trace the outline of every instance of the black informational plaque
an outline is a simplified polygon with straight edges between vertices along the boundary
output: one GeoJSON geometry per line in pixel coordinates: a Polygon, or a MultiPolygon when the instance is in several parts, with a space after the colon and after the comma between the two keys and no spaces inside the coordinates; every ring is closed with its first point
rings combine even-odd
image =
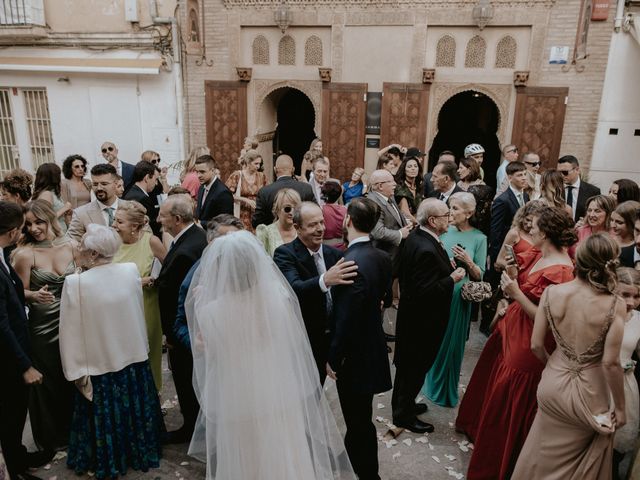
{"type": "Polygon", "coordinates": [[[374,148],[379,149],[380,145],[380,142],[379,138],[367,138],[366,141],[366,148],[374,148]]]}
{"type": "Polygon", "coordinates": [[[365,128],[365,133],[369,135],[380,135],[380,129],[382,101],[382,92],[367,92],[367,106],[365,128]]]}

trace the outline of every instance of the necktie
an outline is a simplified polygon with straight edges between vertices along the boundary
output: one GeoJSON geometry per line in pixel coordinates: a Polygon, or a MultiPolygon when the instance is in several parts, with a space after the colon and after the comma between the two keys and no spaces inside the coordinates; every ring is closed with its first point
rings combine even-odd
{"type": "Polygon", "coordinates": [[[573,190],[574,186],[570,185],[566,187],[566,202],[572,209],[573,211],[573,190]]]}
{"type": "Polygon", "coordinates": [[[111,227],[114,221],[114,210],[116,210],[112,207],[108,207],[104,209],[107,213],[108,217],[108,226],[111,227]]]}
{"type": "Polygon", "coordinates": [[[524,206],[524,201],[522,192],[517,194],[517,199],[520,207],[524,206]]]}
{"type": "Polygon", "coordinates": [[[437,198],[441,201],[445,201],[445,197],[444,194],[440,193],[439,197],[437,198]]]}
{"type": "Polygon", "coordinates": [[[208,188],[205,188],[202,196],[201,207],[204,206],[205,201],[209,190],[208,188]]]}
{"type": "MultiPolygon", "coordinates": [[[[322,258],[321,257],[319,252],[313,253],[314,262],[316,266],[319,275],[326,273],[326,267],[322,258]]],[[[332,301],[330,289],[326,293],[326,301],[327,313],[331,313],[332,307],[332,301]]]]}

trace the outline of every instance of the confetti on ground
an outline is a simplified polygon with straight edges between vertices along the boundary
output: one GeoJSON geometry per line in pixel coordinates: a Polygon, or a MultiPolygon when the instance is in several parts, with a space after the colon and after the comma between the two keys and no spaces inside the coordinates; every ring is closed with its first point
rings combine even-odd
{"type": "Polygon", "coordinates": [[[66,451],[58,451],[53,458],[53,462],[58,461],[66,457],[67,457],[67,455],[66,451]]]}
{"type": "Polygon", "coordinates": [[[429,443],[428,446],[430,450],[434,450],[434,446],[433,445],[429,443]]]}
{"type": "Polygon", "coordinates": [[[184,461],[180,463],[180,466],[188,466],[190,463],[188,461],[184,461]]]}
{"type": "Polygon", "coordinates": [[[416,442],[426,444],[428,443],[428,441],[426,437],[419,437],[415,439],[416,442]]]}
{"type": "Polygon", "coordinates": [[[391,448],[393,446],[398,444],[397,440],[393,439],[384,442],[387,448],[391,448]]]}
{"type": "Polygon", "coordinates": [[[401,455],[401,453],[399,452],[397,452],[392,455],[392,459],[394,459],[394,460],[400,457],[401,455]]]}
{"type": "Polygon", "coordinates": [[[380,423],[385,423],[385,419],[381,416],[377,416],[376,419],[377,422],[380,423]]]}
{"type": "Polygon", "coordinates": [[[452,461],[456,459],[456,457],[452,455],[448,454],[443,455],[450,461],[452,461]]]}
{"type": "Polygon", "coordinates": [[[436,456],[433,456],[431,457],[435,462],[440,463],[440,459],[436,456]]]}
{"type": "Polygon", "coordinates": [[[412,441],[411,438],[407,438],[402,441],[402,443],[407,444],[405,445],[410,446],[412,445],[412,441]]]}
{"type": "Polygon", "coordinates": [[[378,409],[382,409],[385,408],[385,405],[380,403],[378,403],[377,406],[378,409]]]}
{"type": "Polygon", "coordinates": [[[464,445],[460,445],[459,447],[461,451],[466,452],[470,451],[468,447],[464,445]]]}

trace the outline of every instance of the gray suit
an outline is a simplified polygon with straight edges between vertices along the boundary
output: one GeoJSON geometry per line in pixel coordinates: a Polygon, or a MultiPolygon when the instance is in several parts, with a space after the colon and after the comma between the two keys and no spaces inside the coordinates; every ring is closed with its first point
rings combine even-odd
{"type": "Polygon", "coordinates": [[[67,235],[72,239],[79,242],[86,231],[86,225],[93,223],[107,226],[100,206],[97,200],[94,201],[77,208],[73,212],[72,219],[67,231],[67,235]]]}
{"type": "Polygon", "coordinates": [[[377,192],[372,191],[367,193],[367,197],[377,203],[381,209],[381,214],[376,225],[370,235],[373,240],[376,247],[389,253],[394,263],[402,240],[402,234],[398,231],[408,223],[400,211],[399,207],[393,197],[387,200],[377,192]]]}

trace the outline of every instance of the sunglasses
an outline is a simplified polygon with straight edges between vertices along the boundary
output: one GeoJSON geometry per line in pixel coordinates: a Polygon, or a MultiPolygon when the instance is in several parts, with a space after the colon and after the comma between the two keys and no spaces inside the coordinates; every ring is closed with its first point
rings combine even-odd
{"type": "Polygon", "coordinates": [[[155,165],[155,164],[159,164],[161,160],[159,156],[157,159],[153,159],[152,158],[151,163],[155,165]]]}
{"type": "Polygon", "coordinates": [[[77,168],[81,169],[86,170],[86,166],[82,165],[77,165],[73,166],[73,168],[77,168]]]}
{"type": "Polygon", "coordinates": [[[111,147],[102,148],[101,151],[102,153],[106,153],[107,151],[111,152],[114,151],[114,147],[110,146],[111,147]]]}
{"type": "Polygon", "coordinates": [[[526,164],[534,167],[536,166],[540,166],[541,164],[541,162],[525,162],[526,164]]]}
{"type": "Polygon", "coordinates": [[[565,171],[560,171],[560,172],[563,176],[567,176],[574,170],[572,167],[572,169],[565,171]]]}
{"type": "Polygon", "coordinates": [[[282,208],[285,213],[291,213],[293,211],[293,207],[291,206],[286,206],[282,208]]]}

